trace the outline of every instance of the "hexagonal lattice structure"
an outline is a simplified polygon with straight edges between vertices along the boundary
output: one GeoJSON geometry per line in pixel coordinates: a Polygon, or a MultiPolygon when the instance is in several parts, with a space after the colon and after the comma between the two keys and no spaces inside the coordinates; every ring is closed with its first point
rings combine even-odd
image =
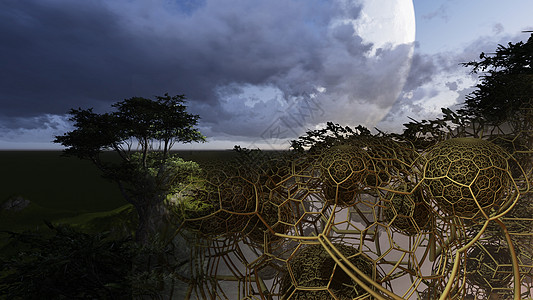
{"type": "Polygon", "coordinates": [[[391,227],[406,235],[411,236],[421,232],[427,232],[431,231],[432,227],[433,212],[430,206],[424,202],[422,191],[418,188],[414,193],[408,194],[388,193],[387,197],[385,197],[385,207],[383,211],[384,219],[389,222],[391,227]]]}
{"type": "Polygon", "coordinates": [[[193,192],[193,197],[196,202],[204,208],[194,210],[186,214],[185,226],[204,235],[216,236],[231,233],[241,232],[250,224],[250,218],[256,210],[258,200],[256,190],[256,185],[245,178],[241,176],[232,176],[218,170],[213,170],[211,174],[206,175],[207,179],[197,183],[198,187],[193,192]]]}
{"type": "Polygon", "coordinates": [[[352,201],[355,193],[363,188],[363,180],[372,168],[371,162],[366,152],[355,146],[346,144],[347,145],[339,145],[328,148],[323,151],[319,161],[322,175],[324,194],[329,201],[336,200],[339,205],[349,205],[352,201]]]}
{"type": "Polygon", "coordinates": [[[405,180],[408,175],[413,169],[413,164],[421,158],[411,145],[393,140],[388,138],[378,137],[359,137],[356,141],[359,146],[369,155],[373,164],[373,170],[369,170],[368,174],[364,180],[368,187],[383,187],[388,185],[396,179],[405,180]]]}
{"type": "Polygon", "coordinates": [[[246,235],[255,243],[262,245],[265,240],[265,234],[268,235],[270,241],[275,241],[281,238],[274,233],[280,233],[285,234],[291,228],[287,224],[290,212],[287,206],[280,205],[286,200],[283,197],[284,187],[280,186],[267,193],[263,193],[259,203],[259,209],[256,214],[252,215],[250,225],[246,230],[246,235]]]}
{"type": "Polygon", "coordinates": [[[448,214],[462,218],[472,219],[483,217],[483,213],[489,215],[493,211],[498,211],[506,202],[511,182],[507,161],[508,155],[502,148],[485,140],[470,138],[455,138],[438,143],[427,152],[427,159],[424,169],[424,183],[428,192],[435,201],[438,207],[448,214]]]}
{"type": "MultiPolygon", "coordinates": [[[[283,294],[291,299],[351,299],[368,293],[364,289],[356,284],[335,262],[324,248],[320,245],[311,245],[300,248],[296,255],[288,261],[288,272],[285,276],[282,282],[282,287],[283,294]],[[305,288],[317,288],[314,290],[310,290],[305,288]]],[[[341,244],[335,244],[336,248],[353,263],[356,267],[367,275],[371,277],[373,273],[373,265],[372,261],[362,255],[358,255],[357,249],[341,244]]]]}
{"type": "Polygon", "coordinates": [[[476,243],[468,252],[466,266],[466,280],[471,284],[479,287],[487,291],[500,288],[510,287],[513,278],[510,254],[506,246],[482,243],[476,243]]]}
{"type": "MultiPolygon", "coordinates": [[[[514,277],[506,237],[513,241],[522,288],[527,298],[533,296],[533,270],[531,198],[526,190],[531,170],[520,171],[522,166],[514,157],[488,141],[475,139],[451,139],[428,149],[413,149],[410,143],[369,136],[360,136],[326,145],[312,153],[293,153],[290,159],[280,158],[274,163],[255,162],[251,168],[210,168],[203,182],[195,183],[197,193],[189,196],[206,207],[187,213],[182,228],[195,246],[190,278],[191,299],[215,298],[220,299],[374,299],[349,276],[358,276],[354,270],[344,271],[335,262],[336,253],[327,251],[333,240],[336,248],[361,271],[375,280],[382,289],[372,284],[366,284],[387,299],[393,294],[405,299],[438,299],[450,287],[447,299],[487,299],[493,295],[511,295],[514,277]],[[498,218],[507,228],[507,232],[493,219],[484,227],[485,214],[493,217],[506,209],[513,204],[513,209],[498,218]],[[481,238],[474,248],[464,248],[475,237],[481,238]],[[452,277],[451,271],[456,260],[460,266],[452,277]],[[515,170],[508,166],[511,160],[516,162],[515,170]]],[[[521,153],[525,162],[530,153],[521,153]]]]}

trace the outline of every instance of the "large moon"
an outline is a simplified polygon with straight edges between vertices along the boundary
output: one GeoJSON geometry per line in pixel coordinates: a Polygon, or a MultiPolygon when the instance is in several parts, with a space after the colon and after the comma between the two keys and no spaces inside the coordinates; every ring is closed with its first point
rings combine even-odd
{"type": "MultiPolygon", "coordinates": [[[[265,14],[260,14],[262,8],[268,8],[267,3],[275,3],[280,7],[287,6],[287,10],[295,10],[289,14],[270,12],[262,26],[243,26],[241,31],[236,32],[224,40],[239,40],[241,36],[254,36],[254,42],[249,47],[252,51],[241,53],[242,59],[247,59],[248,54],[266,53],[249,62],[251,73],[258,78],[247,81],[248,75],[227,79],[228,84],[217,86],[220,105],[228,116],[223,120],[217,120],[208,135],[215,136],[225,134],[234,138],[243,138],[243,142],[233,141],[251,148],[270,149],[287,149],[289,141],[303,135],[309,130],[323,128],[328,121],[351,127],[362,125],[372,130],[386,116],[401,93],[410,70],[415,38],[415,14],[412,0],[360,0],[302,1],[257,1],[249,15],[241,16],[243,24],[254,23],[258,19],[265,18],[265,14]],[[323,3],[324,7],[316,7],[316,3],[323,3]],[[264,28],[260,32],[253,28],[264,28]],[[277,24],[291,24],[282,26],[277,24]]],[[[240,73],[242,69],[233,69],[230,64],[221,62],[221,70],[227,70],[226,74],[240,73]]],[[[229,47],[226,52],[233,53],[229,47]]]]}
{"type": "MultiPolygon", "coordinates": [[[[412,0],[364,0],[355,2],[364,5],[358,19],[347,19],[343,21],[353,24],[356,37],[374,45],[367,55],[368,59],[365,72],[360,77],[346,78],[354,87],[354,93],[346,99],[346,94],[337,98],[338,104],[333,115],[329,116],[339,123],[352,126],[363,125],[371,129],[375,127],[387,114],[390,110],[402,91],[410,70],[413,53],[416,30],[414,6],[412,0]],[[361,98],[357,92],[368,85],[367,94],[373,94],[372,98],[361,98]]],[[[325,123],[321,123],[315,127],[321,127],[325,123]]]]}
{"type": "Polygon", "coordinates": [[[412,57],[414,50],[414,44],[416,33],[416,27],[414,6],[412,0],[365,0],[361,18],[365,21],[365,24],[359,26],[359,33],[363,38],[372,42],[375,48],[390,46],[395,47],[402,45],[408,45],[409,50],[403,53],[403,59],[405,63],[398,66],[396,78],[397,82],[393,84],[395,88],[389,100],[385,100],[387,104],[378,114],[376,119],[374,125],[381,121],[390,110],[400,94],[407,79],[411,67],[412,57]]]}
{"type": "Polygon", "coordinates": [[[358,34],[364,39],[372,42],[377,47],[382,47],[387,44],[396,45],[413,43],[415,39],[415,33],[416,29],[414,8],[412,0],[367,0],[363,2],[362,17],[356,21],[356,29],[358,34]]]}

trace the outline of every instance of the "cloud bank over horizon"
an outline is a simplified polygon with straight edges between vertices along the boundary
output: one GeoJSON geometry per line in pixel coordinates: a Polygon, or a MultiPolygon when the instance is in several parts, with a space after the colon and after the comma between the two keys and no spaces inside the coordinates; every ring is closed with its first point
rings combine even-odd
{"type": "MultiPolygon", "coordinates": [[[[112,103],[136,96],[151,98],[166,93],[187,95],[190,111],[201,116],[199,128],[208,137],[213,147],[227,147],[225,141],[261,147],[288,147],[286,141],[329,121],[352,126],[360,125],[398,132],[409,116],[417,119],[433,117],[440,112],[440,106],[455,106],[472,88],[476,79],[458,63],[474,59],[483,51],[494,50],[494,39],[478,40],[461,51],[426,54],[417,52],[414,40],[414,14],[411,0],[394,1],[384,0],[377,1],[271,0],[265,1],[229,0],[169,1],[120,0],[114,1],[30,0],[0,2],[0,31],[5,42],[0,47],[0,59],[2,67],[0,74],[0,149],[40,145],[58,148],[49,141],[70,129],[66,113],[71,108],[93,108],[98,112],[108,111],[112,103]],[[386,23],[396,18],[398,23],[386,23]]],[[[502,24],[493,28],[502,42],[516,41],[517,37],[502,36],[502,24]]],[[[432,16],[426,13],[425,19],[442,18],[445,14],[432,16]]]]}
{"type": "Polygon", "coordinates": [[[356,1],[287,1],[281,0],[259,1],[234,0],[189,2],[153,1],[89,1],[80,3],[67,0],[0,2],[0,29],[7,42],[0,48],[3,70],[0,82],[1,100],[5,107],[0,113],[0,139],[10,141],[25,130],[65,129],[55,123],[66,119],[65,114],[70,108],[94,107],[96,111],[106,111],[111,103],[135,96],[150,97],[166,93],[187,95],[191,112],[201,115],[200,129],[209,137],[248,140],[257,139],[284,116],[288,123],[284,125],[291,135],[302,133],[305,129],[330,120],[373,126],[384,116],[393,103],[403,84],[401,73],[407,73],[413,44],[388,44],[377,48],[357,32],[356,22],[361,23],[363,3],[356,1]]]}

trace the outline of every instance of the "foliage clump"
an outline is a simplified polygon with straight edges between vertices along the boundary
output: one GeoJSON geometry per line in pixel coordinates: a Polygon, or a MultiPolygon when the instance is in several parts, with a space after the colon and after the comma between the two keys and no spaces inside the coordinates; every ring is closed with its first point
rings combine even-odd
{"type": "Polygon", "coordinates": [[[29,232],[19,233],[9,232],[12,240],[11,247],[17,247],[21,252],[0,258],[0,296],[4,296],[10,299],[130,299],[132,287],[128,277],[131,273],[133,255],[131,239],[127,238],[116,240],[108,239],[109,232],[92,234],[82,233],[66,225],[54,225],[47,223],[52,232],[49,236],[36,232],[29,232]]]}
{"type": "Polygon", "coordinates": [[[54,142],[65,146],[64,154],[91,161],[101,171],[103,176],[117,184],[125,200],[134,206],[139,218],[139,225],[136,231],[136,240],[147,245],[150,237],[156,233],[159,222],[165,212],[164,202],[182,180],[185,173],[196,168],[191,164],[186,164],[170,152],[175,142],[184,143],[205,141],[205,137],[195,128],[200,116],[188,113],[184,95],[170,96],[166,94],[162,96],[157,96],[155,100],[139,97],[130,98],[112,105],[117,111],[100,114],[94,113],[92,109],[72,109],[69,113],[75,129],[55,138],[54,142]],[[112,151],[118,156],[116,160],[104,160],[102,153],[112,151]]]}

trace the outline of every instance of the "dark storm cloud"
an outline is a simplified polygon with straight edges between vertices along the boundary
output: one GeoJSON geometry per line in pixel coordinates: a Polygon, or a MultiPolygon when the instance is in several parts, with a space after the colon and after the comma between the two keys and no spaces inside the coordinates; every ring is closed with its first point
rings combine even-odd
{"type": "Polygon", "coordinates": [[[46,128],[50,128],[57,129],[60,124],[53,120],[50,116],[46,115],[40,115],[38,116],[29,118],[25,117],[21,117],[5,118],[0,121],[0,129],[8,129],[7,126],[10,126],[16,128],[23,129],[46,128]]]}
{"type": "Polygon", "coordinates": [[[114,86],[108,83],[107,79],[119,75],[117,68],[108,68],[109,64],[119,55],[112,50],[124,49],[126,44],[123,35],[114,33],[119,31],[115,16],[92,2],[64,3],[42,1],[2,1],[0,5],[0,28],[3,41],[0,50],[2,68],[0,80],[0,86],[2,106],[2,114],[12,116],[31,116],[44,113],[63,113],[71,105],[85,105],[104,96],[106,91],[113,90],[114,86]]]}
{"type": "MultiPolygon", "coordinates": [[[[283,122],[283,130],[290,130],[293,136],[312,126],[332,120],[368,125],[380,119],[397,97],[406,76],[401,70],[407,71],[412,45],[389,45],[375,50],[374,45],[358,36],[349,20],[360,18],[362,6],[350,1],[330,1],[316,0],[298,1],[276,0],[260,1],[238,0],[214,1],[161,1],[119,0],[112,1],[32,0],[0,3],[0,32],[7,42],[0,44],[0,62],[2,66],[0,82],[0,139],[15,139],[15,133],[32,129],[53,131],[54,136],[69,127],[61,116],[71,108],[94,107],[96,111],[108,110],[111,103],[135,96],[151,97],[165,93],[187,95],[191,112],[201,115],[200,129],[208,137],[230,137],[252,140],[283,122]],[[244,91],[249,86],[271,88],[269,93],[253,96],[244,91]]],[[[419,72],[410,74],[407,80],[409,87],[414,89],[428,81],[428,74],[434,72],[434,61],[415,56],[413,68],[419,72]]]]}
{"type": "Polygon", "coordinates": [[[6,41],[0,48],[3,68],[0,84],[4,115],[17,116],[31,116],[44,113],[62,114],[71,107],[84,106],[106,107],[108,103],[137,95],[150,96],[168,91],[179,91],[191,85],[190,93],[199,98],[207,98],[211,85],[198,75],[209,72],[209,64],[195,65],[190,62],[203,60],[194,49],[183,50],[182,42],[168,36],[159,36],[153,29],[140,26],[142,15],[129,20],[117,7],[115,11],[98,1],[73,2],[69,1],[19,1],[2,3],[0,9],[2,15],[0,28],[6,41]]]}
{"type": "MultiPolygon", "coordinates": [[[[0,86],[1,116],[6,116],[4,124],[15,117],[33,117],[43,114],[62,114],[72,107],[93,107],[104,109],[113,102],[134,96],[150,97],[164,93],[186,93],[198,112],[205,113],[204,120],[217,123],[208,112],[221,109],[217,89],[235,83],[275,85],[288,96],[309,92],[320,82],[323,65],[323,53],[327,26],[334,16],[358,17],[360,6],[343,7],[324,1],[212,1],[208,3],[193,1],[180,2],[176,5],[162,1],[147,2],[139,1],[67,1],[34,0],[30,1],[0,1],[1,65],[0,86]]],[[[346,39],[351,32],[345,27],[335,32],[335,38],[346,39]]],[[[360,51],[360,41],[345,43],[347,51],[360,51]]],[[[13,127],[19,126],[18,122],[12,122],[13,127]]]]}
{"type": "Polygon", "coordinates": [[[410,71],[403,89],[402,93],[388,114],[383,120],[382,126],[387,126],[386,130],[400,132],[402,128],[400,125],[404,123],[410,122],[409,117],[418,120],[440,117],[440,109],[436,113],[428,111],[424,106],[425,102],[429,101],[434,97],[438,96],[443,90],[437,87],[442,84],[445,90],[458,91],[457,82],[452,82],[448,79],[442,83],[443,79],[449,76],[459,76],[461,78],[467,75],[468,71],[459,66],[459,62],[465,62],[462,59],[468,56],[473,59],[472,53],[465,54],[449,53],[426,54],[422,53],[414,53],[410,71]]]}

